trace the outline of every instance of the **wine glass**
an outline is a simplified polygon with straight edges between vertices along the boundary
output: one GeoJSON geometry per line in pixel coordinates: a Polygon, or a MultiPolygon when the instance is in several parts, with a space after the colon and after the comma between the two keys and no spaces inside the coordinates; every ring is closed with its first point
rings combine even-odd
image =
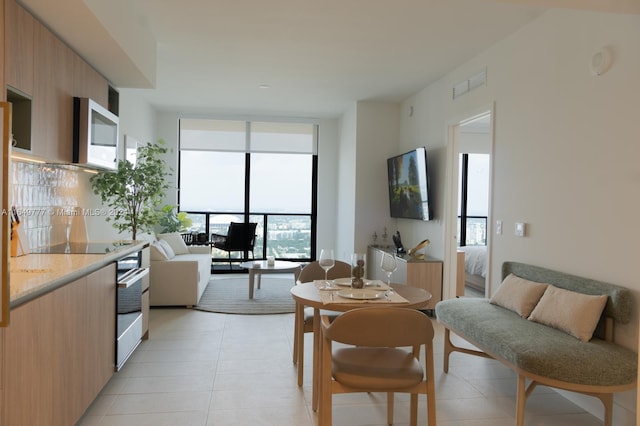
{"type": "Polygon", "coordinates": [[[329,270],[333,268],[335,264],[334,254],[333,249],[322,249],[320,255],[318,263],[321,268],[325,271],[325,288],[332,288],[332,284],[328,280],[327,274],[329,270]]]}
{"type": "Polygon", "coordinates": [[[386,273],[387,277],[387,284],[388,288],[385,294],[387,297],[394,292],[390,284],[391,275],[397,270],[397,264],[396,260],[395,255],[391,253],[386,252],[382,254],[381,265],[381,269],[386,273]]]}

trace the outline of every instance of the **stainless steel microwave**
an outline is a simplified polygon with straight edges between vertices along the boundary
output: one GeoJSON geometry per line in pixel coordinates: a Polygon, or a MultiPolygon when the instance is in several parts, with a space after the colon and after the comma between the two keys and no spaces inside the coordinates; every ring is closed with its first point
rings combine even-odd
{"type": "Polygon", "coordinates": [[[74,97],[74,128],[73,133],[74,137],[73,158],[74,163],[82,164],[95,167],[110,169],[116,169],[118,161],[119,129],[119,120],[117,116],[96,102],[88,98],[82,98],[74,97]]]}

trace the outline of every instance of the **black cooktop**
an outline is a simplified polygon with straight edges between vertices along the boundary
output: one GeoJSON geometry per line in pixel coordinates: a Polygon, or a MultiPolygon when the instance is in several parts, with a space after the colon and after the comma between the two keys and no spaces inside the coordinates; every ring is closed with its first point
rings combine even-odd
{"type": "Polygon", "coordinates": [[[112,253],[121,249],[125,246],[130,245],[130,243],[92,242],[70,242],[37,249],[31,251],[32,253],[47,254],[103,254],[112,253]]]}

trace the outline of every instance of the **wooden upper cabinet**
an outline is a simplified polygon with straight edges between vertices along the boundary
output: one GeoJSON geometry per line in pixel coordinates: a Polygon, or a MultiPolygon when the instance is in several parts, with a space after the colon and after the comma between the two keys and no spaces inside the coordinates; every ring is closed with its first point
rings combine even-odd
{"type": "Polygon", "coordinates": [[[31,150],[32,154],[51,160],[66,160],[57,157],[58,129],[60,125],[57,97],[55,68],[56,38],[46,27],[36,22],[34,34],[34,66],[37,71],[35,75],[32,103],[32,133],[31,150]]]}
{"type": "Polygon", "coordinates": [[[104,77],[100,74],[91,66],[80,57],[76,55],[74,59],[74,77],[75,82],[74,89],[75,96],[91,98],[102,106],[107,108],[108,100],[108,83],[104,77]]]}
{"type": "Polygon", "coordinates": [[[23,149],[30,150],[31,154],[56,162],[71,163],[73,159],[73,97],[89,97],[107,108],[109,88],[107,80],[87,63],[69,47],[14,0],[6,0],[6,13],[4,21],[6,29],[5,54],[6,84],[31,98],[30,121],[30,142],[23,149]]]}
{"type": "Polygon", "coordinates": [[[17,4],[15,0],[5,0],[5,70],[6,84],[28,95],[33,95],[34,75],[34,28],[35,20],[26,10],[17,4]]]}
{"type": "Polygon", "coordinates": [[[55,38],[55,54],[54,59],[55,85],[57,92],[54,97],[54,101],[56,105],[57,137],[58,143],[54,143],[48,151],[48,156],[55,159],[66,162],[72,162],[73,158],[73,98],[75,96],[74,78],[74,60],[75,54],[66,44],[55,38]]]}

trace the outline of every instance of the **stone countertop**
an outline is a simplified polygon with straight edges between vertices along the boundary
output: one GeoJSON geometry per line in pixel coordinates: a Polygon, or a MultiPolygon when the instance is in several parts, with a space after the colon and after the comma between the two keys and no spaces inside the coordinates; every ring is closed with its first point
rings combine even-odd
{"type": "Polygon", "coordinates": [[[124,256],[142,249],[150,243],[146,241],[135,241],[131,244],[125,245],[121,249],[105,254],[31,254],[10,258],[10,308],[14,308],[22,304],[41,296],[104,267],[124,256]]]}

